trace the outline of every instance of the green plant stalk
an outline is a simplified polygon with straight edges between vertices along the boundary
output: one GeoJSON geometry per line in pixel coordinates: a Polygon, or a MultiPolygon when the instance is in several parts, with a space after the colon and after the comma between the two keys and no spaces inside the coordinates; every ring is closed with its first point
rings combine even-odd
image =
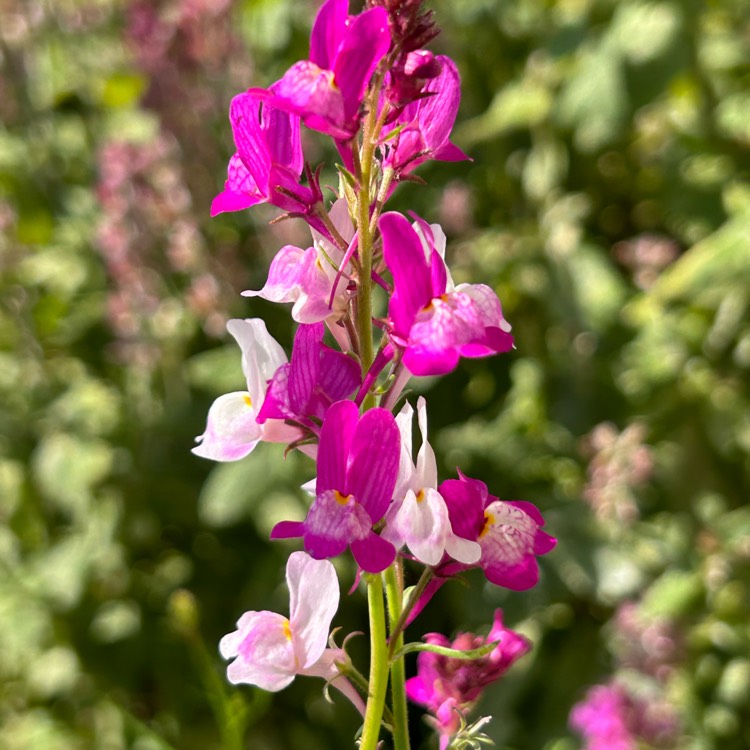
{"type": "Polygon", "coordinates": [[[369,690],[361,741],[360,750],[376,750],[378,743],[388,684],[389,665],[386,638],[385,608],[382,581],[379,575],[370,575],[367,580],[370,636],[370,663],[369,690]]]}
{"type": "Polygon", "coordinates": [[[426,566],[417,584],[412,591],[405,607],[400,611],[400,615],[396,623],[391,627],[390,634],[389,655],[392,659],[394,653],[403,645],[403,631],[406,625],[406,620],[430,581],[433,575],[432,568],[426,566]],[[399,638],[401,639],[399,647],[396,645],[399,638]]]}
{"type": "MultiPolygon", "coordinates": [[[[393,730],[394,750],[409,750],[410,746],[408,727],[408,717],[405,687],[405,667],[403,658],[399,658],[391,662],[391,698],[393,718],[393,730]]],[[[396,642],[390,644],[390,648],[399,651],[403,646],[403,632],[394,633],[394,629],[400,620],[403,596],[403,585],[396,569],[397,561],[383,573],[386,589],[390,634],[396,636],[396,642]]]]}

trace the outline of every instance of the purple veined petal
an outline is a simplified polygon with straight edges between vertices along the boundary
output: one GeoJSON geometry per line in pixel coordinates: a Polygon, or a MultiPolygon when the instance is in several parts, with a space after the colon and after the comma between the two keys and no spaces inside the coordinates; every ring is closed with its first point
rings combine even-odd
{"type": "Polygon", "coordinates": [[[413,226],[422,243],[426,259],[431,268],[432,296],[437,297],[454,290],[454,284],[449,270],[445,262],[446,236],[441,226],[437,223],[429,224],[423,219],[412,212],[412,216],[415,220],[413,226]]]}
{"type": "Polygon", "coordinates": [[[473,161],[473,159],[457,146],[451,142],[447,142],[433,153],[433,158],[437,160],[450,162],[467,161],[473,161]]]}
{"type": "Polygon", "coordinates": [[[441,483],[438,490],[444,499],[449,512],[453,532],[463,538],[475,541],[482,530],[484,523],[484,506],[487,495],[487,486],[477,480],[472,482],[461,479],[449,479],[441,483]]]}
{"type": "Polygon", "coordinates": [[[295,301],[299,294],[300,277],[312,260],[313,253],[291,245],[285,245],[276,255],[272,261],[270,266],[267,280],[263,288],[257,291],[249,290],[242,292],[243,296],[253,297],[258,296],[269,301],[282,303],[295,301]]]}
{"type": "Polygon", "coordinates": [[[210,210],[210,216],[214,217],[221,213],[243,210],[261,202],[262,200],[249,195],[237,193],[225,189],[213,199],[210,210]]]}
{"type": "Polygon", "coordinates": [[[212,217],[220,213],[241,210],[265,201],[265,196],[261,193],[252,176],[236,152],[230,159],[227,171],[227,179],[225,183],[224,190],[215,197],[211,206],[210,213],[212,217]]]}
{"type": "Polygon", "coordinates": [[[534,553],[537,555],[542,555],[548,553],[557,546],[557,539],[544,531],[538,530],[534,542],[534,553]]]}
{"type": "Polygon", "coordinates": [[[310,60],[323,69],[332,69],[338,51],[347,29],[347,24],[349,0],[328,0],[319,10],[312,29],[310,41],[310,60]]]}
{"type": "Polygon", "coordinates": [[[300,669],[308,668],[320,658],[326,647],[331,623],[339,604],[339,585],[334,566],[327,560],[315,560],[305,553],[298,551],[291,554],[287,562],[286,576],[290,594],[290,623],[295,651],[300,669]]]}
{"type": "Polygon", "coordinates": [[[242,355],[242,366],[251,399],[256,407],[261,405],[265,396],[267,382],[281,366],[287,362],[286,354],[278,342],[270,335],[263,320],[259,318],[250,319],[233,319],[227,322],[227,330],[234,337],[241,349],[242,355]]]}
{"type": "Polygon", "coordinates": [[[441,55],[436,58],[441,64],[441,72],[437,77],[427,81],[423,90],[436,94],[420,100],[418,118],[421,132],[428,150],[434,152],[445,144],[448,140],[456,118],[460,101],[460,77],[456,65],[449,57],[441,55]]]}
{"type": "Polygon", "coordinates": [[[288,362],[277,369],[267,386],[265,397],[257,414],[256,421],[265,426],[269,420],[284,420],[296,416],[292,409],[289,398],[289,389],[288,385],[290,366],[288,362]]]}
{"type": "Polygon", "coordinates": [[[402,360],[407,370],[414,376],[431,376],[447,374],[455,369],[459,360],[459,353],[454,349],[448,349],[437,351],[416,344],[407,349],[402,360]]]}
{"type": "Polygon", "coordinates": [[[357,539],[351,543],[352,554],[359,567],[366,572],[375,574],[383,571],[392,564],[396,556],[396,549],[391,543],[371,531],[365,539],[357,539]]]}
{"type": "Polygon", "coordinates": [[[352,401],[340,401],[333,404],[326,414],[321,430],[318,452],[316,494],[319,495],[328,490],[337,490],[342,493],[349,493],[346,485],[347,479],[347,467],[348,459],[360,412],[352,401]]]}
{"type": "Polygon", "coordinates": [[[304,522],[288,521],[280,521],[273,528],[270,535],[270,539],[274,540],[279,539],[299,538],[304,536],[304,522]]]}
{"type": "Polygon", "coordinates": [[[300,121],[298,116],[278,109],[267,103],[263,103],[261,114],[261,125],[265,138],[271,163],[286,168],[297,179],[301,173],[304,165],[304,160],[301,142],[300,121]]]}
{"type": "Polygon", "coordinates": [[[295,335],[289,375],[289,399],[291,408],[294,413],[301,415],[309,402],[318,379],[320,370],[320,347],[325,331],[324,323],[317,323],[299,326],[295,335]]]}
{"type": "Polygon", "coordinates": [[[246,613],[238,623],[238,631],[224,637],[220,643],[220,651],[225,658],[237,657],[227,668],[227,677],[232,684],[251,684],[273,692],[283,689],[293,680],[296,673],[295,655],[288,620],[280,614],[263,611],[246,613]]]}
{"type": "Polygon", "coordinates": [[[538,527],[534,519],[521,508],[502,501],[497,500],[487,505],[484,515],[485,521],[478,540],[482,549],[482,557],[480,563],[490,581],[498,585],[515,590],[525,590],[534,586],[538,580],[538,568],[534,552],[535,543],[538,527]]]}
{"type": "Polygon", "coordinates": [[[508,351],[513,348],[513,337],[497,328],[486,328],[485,335],[481,340],[471,342],[463,345],[458,348],[458,352],[462,357],[471,358],[482,358],[508,351]]]}
{"type": "Polygon", "coordinates": [[[389,313],[397,333],[406,338],[416,314],[432,300],[431,273],[425,257],[420,239],[405,217],[397,213],[389,212],[382,215],[379,221],[379,225],[383,239],[383,249],[385,262],[393,276],[395,290],[389,305],[389,313]]]}
{"type": "Polygon", "coordinates": [[[488,581],[496,585],[515,591],[525,591],[536,586],[539,580],[539,571],[536,559],[533,555],[527,556],[514,565],[510,565],[503,561],[496,559],[488,560],[486,565],[483,560],[484,554],[480,563],[483,567],[488,581]]]}
{"type": "Polygon", "coordinates": [[[275,85],[269,101],[272,105],[301,117],[307,126],[336,137],[345,137],[349,134],[342,128],[345,121],[345,108],[341,90],[336,85],[333,71],[321,68],[309,60],[303,60],[294,64],[275,85]]]}
{"type": "Polygon", "coordinates": [[[234,97],[230,105],[230,119],[238,154],[261,193],[268,196],[268,178],[271,166],[271,161],[267,146],[264,132],[261,128],[260,116],[261,100],[249,92],[245,92],[234,97]]]}
{"type": "Polygon", "coordinates": [[[398,172],[405,173],[409,172],[428,158],[425,154],[425,145],[421,134],[415,124],[411,125],[405,110],[403,114],[393,123],[394,127],[404,124],[404,128],[393,140],[388,142],[388,152],[384,162],[386,166],[390,166],[398,172]]]}
{"type": "Polygon", "coordinates": [[[367,538],[370,532],[372,523],[366,510],[350,495],[345,495],[335,490],[328,490],[318,495],[309,510],[305,523],[304,544],[307,552],[316,559],[334,557],[343,552],[354,540],[367,538]]]}
{"type": "Polygon", "coordinates": [[[433,250],[430,260],[431,286],[432,298],[439,297],[446,293],[448,282],[448,270],[445,263],[436,250],[433,250]]]}
{"type": "Polygon", "coordinates": [[[494,614],[493,625],[486,638],[487,642],[499,641],[497,649],[491,653],[498,655],[494,663],[496,669],[503,671],[508,668],[520,658],[531,650],[532,646],[530,641],[518,633],[504,626],[503,621],[503,614],[501,609],[497,609],[494,614]]]}
{"type": "Polygon", "coordinates": [[[503,502],[520,510],[527,515],[539,526],[544,526],[545,522],[541,513],[535,505],[528,501],[522,501],[515,500],[511,501],[503,501],[503,502]]]}
{"type": "Polygon", "coordinates": [[[498,327],[506,333],[511,332],[511,325],[503,318],[501,303],[495,292],[489,286],[482,284],[462,284],[455,288],[456,293],[469,298],[474,302],[479,313],[481,323],[486,327],[498,327]]]}
{"type": "Polygon", "coordinates": [[[433,691],[432,686],[427,684],[427,681],[423,680],[421,676],[415,676],[407,679],[405,685],[407,697],[412,701],[423,706],[429,706],[433,691]]]}
{"type": "Polygon", "coordinates": [[[391,39],[388,24],[388,12],[383,8],[375,7],[356,16],[349,26],[346,34],[338,50],[333,67],[335,81],[341,92],[344,106],[344,122],[348,122],[356,117],[366,88],[375,69],[380,61],[388,51],[391,44],[391,39]]]}
{"type": "MultiPolygon", "coordinates": [[[[428,224],[425,220],[420,217],[414,212],[409,212],[414,220],[413,229],[419,238],[422,245],[425,259],[429,265],[432,259],[432,255],[435,250],[435,240],[432,229],[433,225],[428,224]]],[[[444,257],[444,248],[441,257],[444,257]]]]}
{"type": "Polygon", "coordinates": [[[365,713],[365,704],[356,688],[339,671],[336,662],[346,663],[348,657],[343,649],[334,649],[328,648],[323,653],[318,661],[306,668],[299,671],[300,675],[319,677],[323,678],[333,687],[340,691],[354,706],[363,717],[365,713]]]}
{"type": "Polygon", "coordinates": [[[208,412],[206,431],[196,439],[201,443],[191,450],[197,456],[217,461],[234,461],[245,457],[254,449],[262,437],[262,429],[256,421],[256,415],[249,393],[245,392],[236,392],[222,395],[214,401],[208,412]]]}
{"type": "Polygon", "coordinates": [[[349,397],[359,385],[361,380],[361,369],[357,362],[342,352],[338,352],[323,345],[320,367],[320,374],[318,383],[321,391],[333,401],[338,401],[349,397]]]}
{"type": "Polygon", "coordinates": [[[409,343],[403,362],[414,375],[437,375],[447,373],[457,365],[459,356],[459,348],[476,340],[483,340],[486,331],[479,318],[479,312],[473,301],[467,296],[455,292],[433,300],[429,306],[419,312],[409,332],[409,343]]]}
{"type": "Polygon", "coordinates": [[[393,415],[383,408],[375,408],[366,412],[359,421],[351,445],[350,460],[347,472],[347,489],[368,512],[373,523],[379,521],[385,513],[392,499],[399,465],[400,445],[400,434],[393,415]]]}

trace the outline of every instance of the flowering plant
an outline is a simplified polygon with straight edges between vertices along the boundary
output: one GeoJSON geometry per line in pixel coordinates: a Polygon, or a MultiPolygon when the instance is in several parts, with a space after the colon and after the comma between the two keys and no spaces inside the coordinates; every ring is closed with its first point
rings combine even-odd
{"type": "Polygon", "coordinates": [[[404,643],[404,632],[446,580],[471,567],[481,567],[491,583],[521,592],[538,582],[537,556],[552,550],[556,540],[541,530],[543,517],[532,503],[495,498],[483,482],[462,475],[439,482],[435,457],[427,437],[426,401],[421,397],[416,405],[422,442],[415,461],[412,450],[413,407],[406,402],[393,416],[411,377],[443,375],[455,369],[462,358],[486,357],[511,350],[514,341],[495,290],[483,284],[454,284],[445,259],[445,236],[439,225],[383,209],[395,189],[426,159],[460,160],[468,158],[449,139],[459,102],[459,76],[455,63],[424,48],[438,31],[419,0],[369,0],[360,15],[349,15],[348,0],[326,0],[312,29],[309,59],[298,62],[267,89],[251,89],[232,100],[230,116],[237,151],[230,160],[225,187],[212,203],[212,215],[267,202],[285,212],[278,218],[301,218],[311,227],[313,245],[306,249],[286,245],[273,260],[263,289],[245,293],[292,305],[292,316],[299,324],[290,358],[258,319],[231,320],[227,328],[240,345],[247,390],[223,395],[212,406],[195,454],[221,462],[245,458],[261,440],[279,442],[312,458],[316,478],[307,485],[313,498],[305,518],[278,522],[270,535],[275,539],[300,538],[305,551],[293,552],[287,566],[291,615],[247,611],[221,643],[230,681],[280,691],[297,675],[321,676],[348,697],[364,716],[360,748],[374,750],[384,729],[391,733],[396,750],[408,749],[407,697],[428,708],[443,749],[478,741],[477,726],[469,727],[464,717],[486,687],[531,647],[527,640],[503,625],[499,610],[489,636],[428,634],[424,642],[404,643]],[[335,570],[329,559],[350,551],[366,584],[370,616],[370,670],[367,678],[354,666],[343,647],[325,646],[340,597],[335,570]],[[328,202],[319,183],[320,170],[305,162],[300,139],[301,124],[332,138],[341,158],[338,201],[328,202]],[[404,590],[405,564],[422,566],[421,577],[407,597],[404,590]],[[373,296],[376,285],[388,295],[387,315],[374,318],[373,296]],[[415,678],[405,681],[404,657],[421,651],[415,678]]]}

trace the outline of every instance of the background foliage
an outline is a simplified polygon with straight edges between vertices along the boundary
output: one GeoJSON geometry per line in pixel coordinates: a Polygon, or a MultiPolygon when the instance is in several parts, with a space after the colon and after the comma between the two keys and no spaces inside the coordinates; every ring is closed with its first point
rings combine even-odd
{"type": "MultiPolygon", "coordinates": [[[[414,631],[488,628],[496,606],[537,645],[480,706],[500,748],[570,750],[581,746],[566,718],[590,685],[617,680],[639,709],[641,747],[740,750],[750,745],[750,479],[750,30],[743,0],[513,0],[434,0],[442,34],[435,46],[457,60],[465,86],[456,139],[476,160],[470,165],[428,165],[420,171],[429,186],[403,186],[395,203],[445,225],[456,279],[494,284],[517,336],[517,351],[494,360],[465,362],[449,379],[421,382],[445,478],[459,465],[501,497],[535,501],[560,543],[543,565],[541,586],[523,595],[483,585],[481,574],[444,588],[414,631]]],[[[290,547],[267,542],[270,525],[303,509],[298,483],[310,477],[310,464],[268,445],[238,464],[213,466],[188,453],[213,397],[242,383],[238,353],[223,331],[226,318],[261,316],[287,346],[293,333],[287,314],[237,292],[262,285],[269,260],[283,242],[305,242],[305,230],[290,223],[269,228],[264,209],[208,220],[232,144],[225,112],[233,92],[272,81],[305,53],[314,4],[283,0],[2,0],[0,18],[0,746],[9,750],[227,748],[242,734],[247,748],[350,748],[357,714],[324,703],[320,682],[300,680],[273,699],[251,688],[228,689],[215,645],[245,609],[284,609],[283,564],[290,547]]],[[[346,598],[334,624],[355,631],[365,624],[362,596],[346,598]]],[[[414,729],[428,748],[433,741],[414,710],[414,729]]],[[[334,163],[311,135],[308,153],[334,163]]],[[[343,559],[338,567],[345,587],[354,572],[343,559]]]]}

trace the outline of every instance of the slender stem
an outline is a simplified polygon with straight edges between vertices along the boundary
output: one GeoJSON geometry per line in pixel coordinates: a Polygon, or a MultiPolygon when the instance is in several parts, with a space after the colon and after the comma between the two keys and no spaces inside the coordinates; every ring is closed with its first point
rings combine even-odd
{"type": "MultiPolygon", "coordinates": [[[[405,685],[405,667],[403,657],[392,662],[391,667],[391,699],[394,724],[393,728],[394,750],[409,750],[410,746],[408,727],[408,718],[405,685]]],[[[400,559],[383,573],[386,589],[389,618],[389,628],[392,633],[400,619],[403,600],[403,579],[400,573],[400,559]]],[[[403,632],[396,634],[395,645],[392,636],[390,647],[399,650],[403,647],[403,632]]]]}
{"type": "Polygon", "coordinates": [[[376,750],[379,738],[381,722],[384,710],[388,681],[388,657],[386,639],[385,611],[382,580],[379,575],[367,576],[370,635],[370,675],[369,690],[361,742],[359,750],[376,750]]]}
{"type": "MultiPolygon", "coordinates": [[[[401,647],[396,645],[398,639],[402,636],[408,617],[433,576],[433,572],[430,567],[426,567],[423,572],[418,582],[412,591],[406,604],[403,608],[396,624],[390,630],[389,658],[401,647]]],[[[402,638],[401,643],[404,643],[402,638]]]]}

